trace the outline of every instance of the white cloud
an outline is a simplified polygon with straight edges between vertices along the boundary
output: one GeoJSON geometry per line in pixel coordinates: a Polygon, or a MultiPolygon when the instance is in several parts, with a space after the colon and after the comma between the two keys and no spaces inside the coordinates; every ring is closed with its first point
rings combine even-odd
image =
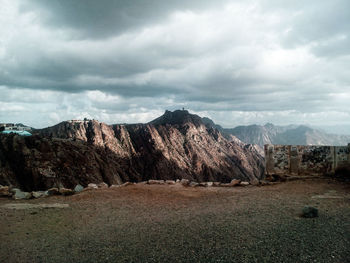
{"type": "MultiPolygon", "coordinates": [[[[272,122],[277,124],[300,123],[320,124],[326,120],[335,124],[344,122],[349,113],[348,105],[350,78],[350,54],[346,44],[350,38],[345,23],[350,24],[345,12],[338,9],[339,0],[333,5],[312,1],[302,4],[289,1],[283,6],[264,1],[227,1],[224,5],[180,8],[174,5],[166,9],[164,4],[157,3],[168,11],[159,19],[145,18],[144,23],[133,23],[115,31],[111,28],[101,35],[82,26],[79,20],[55,20],[55,26],[49,21],[55,14],[49,10],[46,3],[32,4],[26,1],[26,11],[21,10],[21,1],[2,0],[0,14],[0,64],[1,120],[29,122],[33,126],[45,126],[64,119],[88,117],[111,123],[148,121],[160,114],[166,109],[186,108],[201,113],[207,113],[215,120],[227,127],[240,124],[272,122]],[[320,14],[323,9],[329,14],[339,13],[342,22],[337,22],[334,18],[320,14]],[[316,32],[311,32],[307,17],[320,23],[315,26],[316,32]],[[312,11],[316,5],[318,14],[312,11]],[[325,25],[324,33],[319,25],[325,25]]],[[[69,12],[64,8],[56,12],[69,12]]],[[[108,8],[103,10],[110,15],[108,8]]]]}

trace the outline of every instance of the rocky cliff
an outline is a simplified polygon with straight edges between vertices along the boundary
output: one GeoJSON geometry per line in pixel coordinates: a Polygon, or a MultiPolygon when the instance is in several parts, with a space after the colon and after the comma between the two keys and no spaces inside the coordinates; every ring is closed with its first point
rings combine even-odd
{"type": "Polygon", "coordinates": [[[228,182],[234,178],[252,181],[259,179],[263,176],[264,168],[264,160],[253,145],[246,145],[233,136],[231,141],[224,137],[217,129],[205,125],[199,116],[191,114],[186,111],[166,111],[164,115],[147,124],[109,125],[94,120],[84,121],[71,121],[63,122],[51,127],[36,131],[37,135],[27,138],[16,136],[2,136],[0,143],[1,164],[0,179],[0,184],[5,181],[33,188],[41,188],[61,184],[66,187],[79,183],[85,185],[90,182],[99,182],[104,181],[109,184],[120,183],[124,181],[141,181],[151,179],[179,179],[184,178],[199,182],[206,181],[215,181],[228,182]]]}

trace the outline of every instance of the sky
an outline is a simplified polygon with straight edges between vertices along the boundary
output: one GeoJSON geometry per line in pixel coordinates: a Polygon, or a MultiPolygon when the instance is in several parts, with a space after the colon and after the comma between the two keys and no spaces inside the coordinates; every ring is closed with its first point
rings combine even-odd
{"type": "Polygon", "coordinates": [[[66,0],[0,0],[0,122],[21,122],[37,128],[46,127],[68,119],[92,118],[108,123],[124,123],[147,122],[163,114],[165,110],[186,109],[201,116],[206,116],[225,127],[234,127],[238,125],[273,123],[278,125],[305,124],[331,130],[336,133],[350,133],[350,1],[346,0],[249,0],[245,1],[223,0],[181,0],[175,1],[153,0],[66,0]]]}

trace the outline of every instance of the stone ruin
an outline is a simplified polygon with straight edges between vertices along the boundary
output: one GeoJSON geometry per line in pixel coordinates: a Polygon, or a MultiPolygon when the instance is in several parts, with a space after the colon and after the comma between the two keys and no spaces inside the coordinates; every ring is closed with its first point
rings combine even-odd
{"type": "Polygon", "coordinates": [[[321,175],[333,175],[338,174],[350,176],[350,142],[347,146],[312,146],[290,145],[272,145],[268,144],[264,146],[266,168],[266,176],[279,175],[304,176],[321,175]]]}

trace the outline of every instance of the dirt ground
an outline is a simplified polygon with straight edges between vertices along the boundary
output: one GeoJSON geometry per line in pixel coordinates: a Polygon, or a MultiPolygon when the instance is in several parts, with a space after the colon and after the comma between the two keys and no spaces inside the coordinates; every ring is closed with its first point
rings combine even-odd
{"type": "Polygon", "coordinates": [[[174,185],[134,185],[121,188],[93,190],[84,192],[73,196],[56,196],[34,200],[16,201],[4,198],[0,199],[0,262],[294,262],[350,262],[350,184],[328,179],[311,179],[294,181],[261,187],[255,186],[227,188],[212,187],[208,188],[201,187],[193,188],[174,185]],[[304,205],[316,206],[319,210],[319,218],[306,219],[299,216],[304,205]]]}

